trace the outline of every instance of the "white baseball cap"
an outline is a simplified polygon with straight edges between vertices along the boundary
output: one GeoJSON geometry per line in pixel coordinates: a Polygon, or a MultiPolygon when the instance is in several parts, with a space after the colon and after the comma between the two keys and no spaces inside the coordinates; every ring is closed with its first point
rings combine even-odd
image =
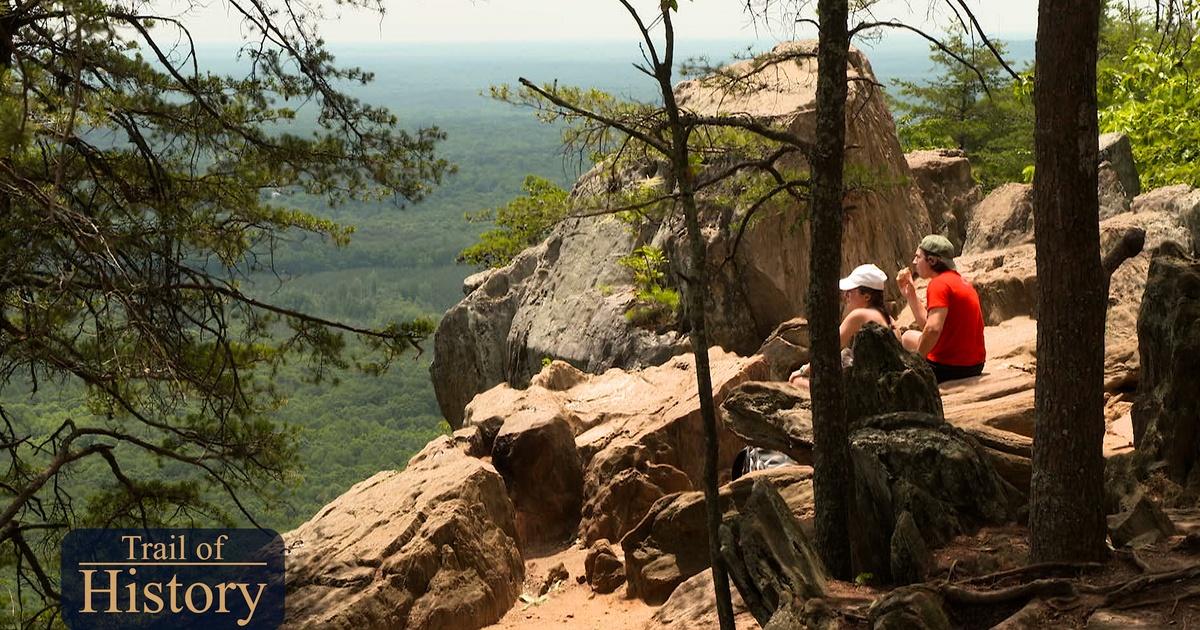
{"type": "Polygon", "coordinates": [[[868,288],[878,290],[884,290],[888,277],[880,268],[873,264],[865,264],[857,267],[846,277],[839,280],[839,289],[845,291],[860,287],[868,288]]]}

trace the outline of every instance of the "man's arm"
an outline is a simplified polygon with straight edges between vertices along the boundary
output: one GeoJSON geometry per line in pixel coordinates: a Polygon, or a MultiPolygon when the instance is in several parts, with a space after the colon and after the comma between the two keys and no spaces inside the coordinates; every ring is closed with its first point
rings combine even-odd
{"type": "Polygon", "coordinates": [[[924,327],[926,323],[927,313],[925,306],[921,302],[911,278],[911,271],[906,267],[901,269],[896,278],[898,286],[904,296],[913,315],[916,325],[920,327],[924,327]]]}
{"type": "Polygon", "coordinates": [[[920,357],[925,357],[935,346],[940,337],[948,310],[947,308],[936,308],[928,311],[926,320],[923,329],[917,353],[920,357]]]}

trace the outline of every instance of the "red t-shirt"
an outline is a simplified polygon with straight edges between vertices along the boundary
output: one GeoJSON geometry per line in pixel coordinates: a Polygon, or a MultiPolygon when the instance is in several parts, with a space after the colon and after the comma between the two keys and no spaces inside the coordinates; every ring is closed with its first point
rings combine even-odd
{"type": "Polygon", "coordinates": [[[984,363],[986,358],[984,335],[984,324],[978,295],[973,287],[963,279],[957,271],[949,270],[940,274],[929,282],[926,294],[927,309],[948,308],[939,340],[927,356],[930,361],[947,365],[972,366],[984,363]]]}

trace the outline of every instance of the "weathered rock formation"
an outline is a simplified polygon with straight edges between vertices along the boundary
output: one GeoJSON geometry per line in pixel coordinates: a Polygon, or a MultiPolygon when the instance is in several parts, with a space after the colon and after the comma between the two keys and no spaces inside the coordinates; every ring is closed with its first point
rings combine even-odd
{"type": "Polygon", "coordinates": [[[596,593],[609,593],[614,591],[625,583],[625,572],[623,563],[618,557],[607,540],[602,539],[591,545],[585,560],[585,579],[596,593]]]}
{"type": "Polygon", "coordinates": [[[931,231],[945,236],[961,251],[966,238],[966,226],[970,211],[983,199],[982,189],[974,180],[969,161],[962,151],[945,149],[910,152],[905,156],[914,180],[920,191],[929,213],[931,231]]]}
{"type": "MultiPolygon", "coordinates": [[[[516,509],[516,518],[523,541],[538,543],[564,538],[578,530],[586,545],[600,539],[618,540],[634,527],[654,502],[664,495],[700,487],[703,476],[703,433],[693,356],[679,355],[663,365],[635,372],[612,369],[601,375],[587,375],[562,362],[551,362],[523,391],[501,384],[477,396],[466,409],[467,433],[472,444],[488,442],[479,434],[495,430],[490,455],[506,481],[516,509]]],[[[759,357],[743,359],[714,347],[709,353],[715,399],[719,404],[733,387],[745,381],[767,378],[766,363],[759,357]]],[[[721,431],[720,467],[727,470],[741,445],[730,433],[721,431]]]]}
{"type": "Polygon", "coordinates": [[[886,581],[891,581],[892,551],[897,521],[906,512],[910,514],[925,543],[936,548],[955,536],[988,524],[1003,524],[1015,518],[1019,501],[1015,490],[1001,478],[978,443],[963,431],[932,415],[910,412],[899,412],[868,418],[851,436],[851,453],[855,474],[855,521],[850,528],[857,572],[869,572],[886,581]]]}
{"type": "MultiPolygon", "coordinates": [[[[1146,233],[1143,252],[1124,262],[1112,275],[1106,330],[1106,388],[1110,391],[1133,391],[1138,381],[1137,319],[1146,282],[1151,250],[1166,242],[1176,242],[1189,251],[1194,245],[1193,230],[1189,222],[1200,216],[1200,191],[1184,186],[1174,186],[1148,192],[1134,199],[1128,212],[1115,214],[1100,223],[1102,251],[1109,251],[1130,229],[1141,229],[1146,233]]],[[[968,253],[957,258],[958,270],[976,287],[987,324],[993,326],[1019,316],[1036,317],[1036,265],[1031,231],[1016,226],[1011,232],[998,231],[987,239],[972,240],[970,235],[986,233],[986,227],[1009,222],[1005,217],[1023,217],[1028,213],[1023,201],[1013,200],[1007,211],[997,207],[991,212],[979,213],[979,209],[990,202],[986,199],[972,215],[968,231],[968,253]],[[974,243],[1000,243],[982,252],[974,243]]],[[[993,193],[992,200],[1002,191],[1003,187],[993,193]]]]}
{"type": "MultiPolygon", "coordinates": [[[[719,630],[713,593],[714,587],[711,570],[706,569],[686,580],[677,587],[666,602],[658,608],[643,630],[719,630]]],[[[756,630],[761,627],[747,609],[737,589],[731,588],[733,609],[735,614],[735,626],[737,630],[756,630]]]]}
{"type": "Polygon", "coordinates": [[[523,546],[557,542],[574,537],[582,503],[583,472],[572,429],[561,410],[552,408],[535,408],[517,412],[506,419],[494,438],[491,453],[493,464],[503,477],[516,511],[517,534],[523,546]]]}
{"type": "Polygon", "coordinates": [[[1198,472],[1196,463],[1200,457],[1200,285],[1200,263],[1188,256],[1179,248],[1169,244],[1158,248],[1153,255],[1138,323],[1139,354],[1142,371],[1132,415],[1138,462],[1144,470],[1154,461],[1166,461],[1166,473],[1179,484],[1192,483],[1198,472]]]}
{"type": "Polygon", "coordinates": [[[354,486],[304,524],[284,536],[290,552],[287,562],[286,626],[292,628],[321,628],[355,630],[477,628],[497,621],[518,598],[524,576],[524,565],[518,548],[514,511],[500,475],[488,464],[465,454],[462,443],[448,436],[431,441],[401,472],[385,470],[354,486]]]}
{"type": "MultiPolygon", "coordinates": [[[[612,216],[570,219],[559,225],[545,242],[520,254],[508,267],[471,277],[465,299],[446,313],[437,330],[431,372],[442,413],[456,427],[463,419],[463,408],[475,395],[503,381],[522,388],[547,356],[564,360],[589,373],[599,373],[611,367],[631,369],[660,364],[688,347],[679,332],[643,330],[624,317],[634,300],[629,273],[616,261],[643,243],[660,246],[678,272],[686,259],[684,234],[680,219],[670,216],[636,230],[612,216]]],[[[714,190],[703,193],[699,199],[712,270],[707,314],[711,341],[716,345],[745,354],[753,353],[779,323],[803,313],[808,282],[808,234],[801,221],[807,209],[783,202],[760,210],[734,250],[742,208],[729,205],[728,196],[714,190]]],[[[851,51],[848,70],[851,80],[847,120],[848,162],[869,180],[847,199],[843,268],[874,260],[889,273],[910,256],[914,244],[928,231],[929,215],[903,155],[882,92],[875,87],[869,62],[861,52],[851,51]]],[[[779,125],[810,139],[815,127],[815,58],[799,57],[757,77],[761,83],[751,93],[721,94],[711,81],[686,81],[676,88],[679,104],[702,114],[744,113],[779,125]]],[[[622,174],[615,188],[640,186],[658,173],[656,164],[622,174]]],[[[581,178],[575,196],[602,185],[611,190],[613,183],[599,181],[601,170],[581,178]]],[[[816,43],[808,42],[777,47],[776,52],[813,49],[816,43]]],[[[802,159],[788,166],[805,169],[802,159]]]]}
{"type": "Polygon", "coordinates": [[[1032,185],[1009,182],[997,188],[972,209],[966,228],[966,235],[961,253],[967,255],[1032,242],[1034,221],[1033,210],[1032,185]]]}
{"type": "Polygon", "coordinates": [[[1108,162],[1116,174],[1125,195],[1131,200],[1141,193],[1140,179],[1132,153],[1132,149],[1129,137],[1121,133],[1105,133],[1098,138],[1098,159],[1102,162],[1108,162]]]}
{"type": "Polygon", "coordinates": [[[781,608],[824,595],[827,576],[821,559],[788,506],[769,478],[757,477],[753,483],[750,495],[735,517],[720,526],[720,551],[731,580],[762,627],[772,624],[781,608]]]}
{"type": "MultiPolygon", "coordinates": [[[[697,491],[666,496],[655,503],[642,521],[622,539],[621,544],[625,554],[628,585],[627,594],[655,604],[664,602],[680,583],[710,567],[703,493],[697,491]]],[[[748,499],[756,479],[765,478],[771,480],[797,519],[812,517],[811,468],[789,466],[750,473],[722,487],[720,493],[721,507],[726,519],[733,519],[748,499]]]]}

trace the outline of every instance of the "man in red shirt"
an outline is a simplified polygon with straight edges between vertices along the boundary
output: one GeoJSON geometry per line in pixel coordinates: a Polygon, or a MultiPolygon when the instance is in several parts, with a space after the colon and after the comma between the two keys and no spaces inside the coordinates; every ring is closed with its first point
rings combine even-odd
{"type": "Polygon", "coordinates": [[[954,246],[942,235],[929,235],[922,240],[911,263],[919,276],[930,280],[926,292],[926,305],[921,304],[907,267],[897,274],[897,282],[913,313],[917,324],[923,330],[906,332],[902,340],[905,348],[926,358],[934,373],[938,383],[975,376],[982,373],[986,355],[984,340],[984,324],[978,296],[974,288],[962,278],[954,268],[954,246]]]}

